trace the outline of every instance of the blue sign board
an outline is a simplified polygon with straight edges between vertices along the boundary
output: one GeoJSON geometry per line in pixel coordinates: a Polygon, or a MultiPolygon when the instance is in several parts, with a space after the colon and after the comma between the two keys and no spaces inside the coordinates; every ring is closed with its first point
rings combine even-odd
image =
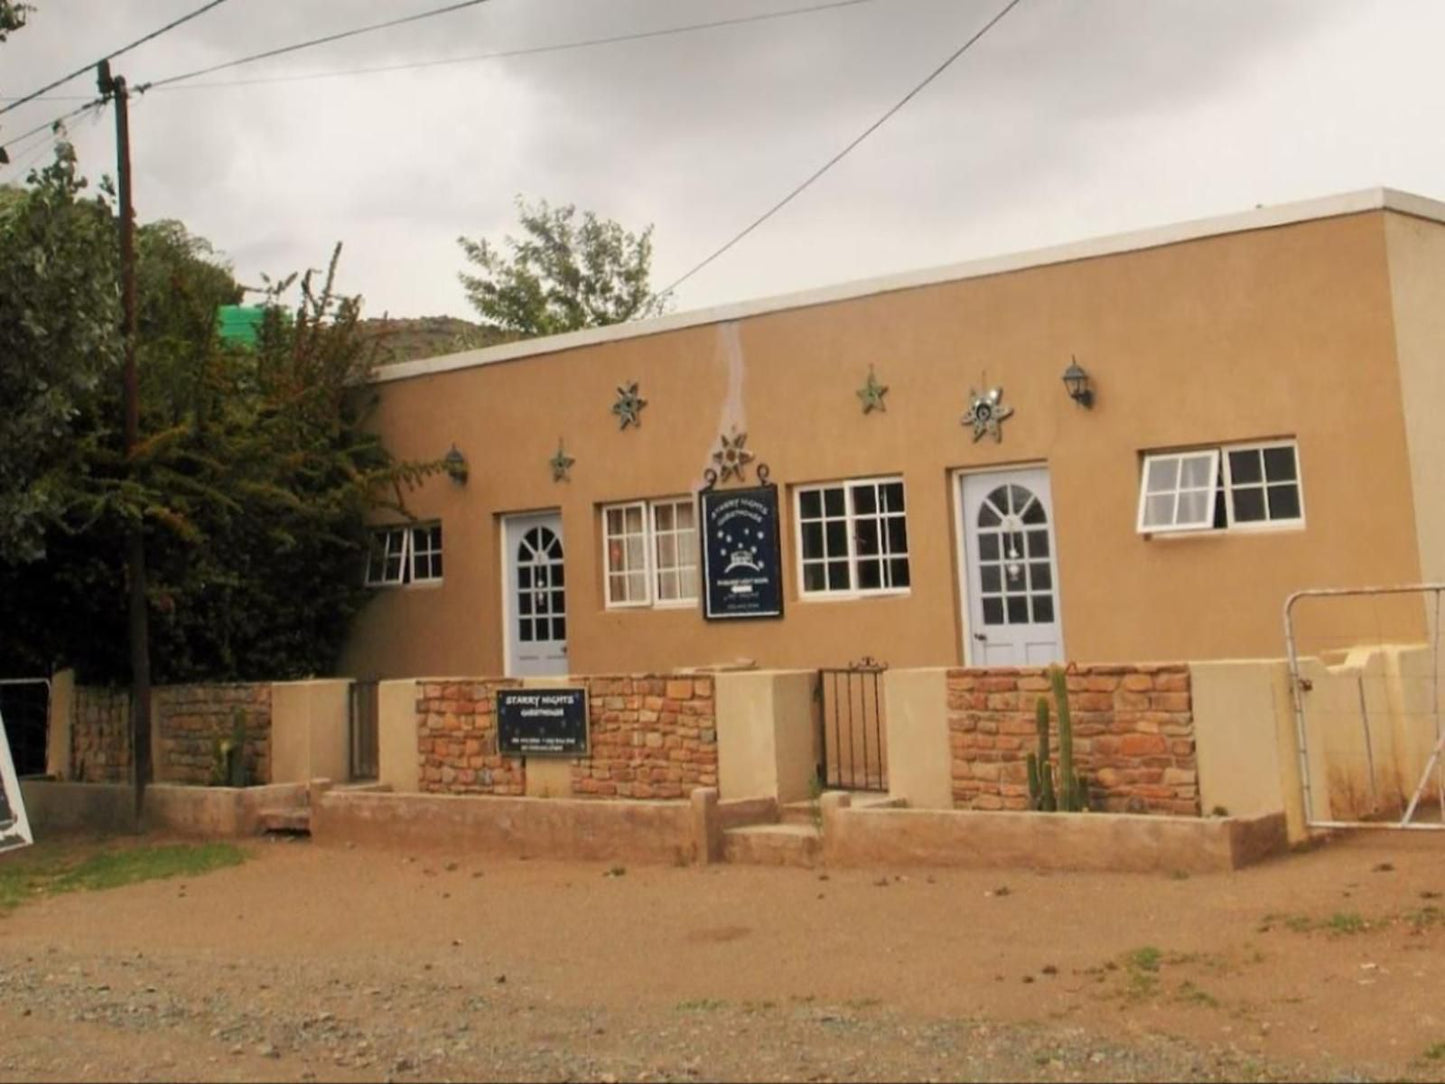
{"type": "Polygon", "coordinates": [[[709,619],[782,617],[783,609],[779,531],[778,491],[776,486],[762,486],[743,489],[702,491],[701,498],[701,522],[704,589],[704,616],[709,619]]]}

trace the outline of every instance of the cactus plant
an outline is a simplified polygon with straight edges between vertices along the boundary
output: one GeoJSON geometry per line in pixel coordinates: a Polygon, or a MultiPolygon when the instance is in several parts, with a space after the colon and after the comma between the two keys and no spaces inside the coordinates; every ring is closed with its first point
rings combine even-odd
{"type": "Polygon", "coordinates": [[[1060,743],[1059,758],[1059,808],[1072,813],[1087,810],[1087,795],[1081,780],[1074,769],[1072,723],[1067,694],[1067,684],[1065,672],[1059,666],[1050,669],[1050,680],[1058,711],[1060,743]]]}
{"type": "Polygon", "coordinates": [[[1036,702],[1036,723],[1039,744],[1038,753],[1029,753],[1026,758],[1030,808],[1042,811],[1054,811],[1057,807],[1052,765],[1050,759],[1049,732],[1049,706],[1046,698],[1040,696],[1036,702]]]}

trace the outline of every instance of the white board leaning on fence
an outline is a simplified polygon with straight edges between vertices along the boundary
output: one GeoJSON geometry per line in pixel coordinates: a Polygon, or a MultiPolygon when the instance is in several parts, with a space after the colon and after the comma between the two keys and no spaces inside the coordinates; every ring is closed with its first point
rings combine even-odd
{"type": "Polygon", "coordinates": [[[25,810],[2,716],[0,716],[0,853],[32,844],[33,840],[25,810]]]}

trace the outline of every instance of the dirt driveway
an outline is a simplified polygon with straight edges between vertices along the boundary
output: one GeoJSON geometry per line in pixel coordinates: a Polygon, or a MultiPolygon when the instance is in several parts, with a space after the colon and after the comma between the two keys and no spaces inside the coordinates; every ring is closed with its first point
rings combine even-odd
{"type": "Polygon", "coordinates": [[[1445,1053],[1445,838],[1376,834],[1231,875],[1185,877],[934,871],[817,871],[751,868],[628,868],[315,847],[309,843],[255,842],[245,865],[197,877],[39,900],[0,918],[0,1079],[396,1079],[685,1080],[708,1079],[1442,1079],[1445,1053]]]}

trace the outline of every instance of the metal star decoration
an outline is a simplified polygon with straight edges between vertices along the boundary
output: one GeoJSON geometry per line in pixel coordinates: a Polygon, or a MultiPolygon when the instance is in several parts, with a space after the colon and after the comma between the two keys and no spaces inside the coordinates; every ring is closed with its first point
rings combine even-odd
{"type": "Polygon", "coordinates": [[[647,401],[638,395],[639,383],[635,381],[617,388],[618,398],[610,410],[620,419],[620,429],[625,430],[629,425],[640,426],[640,412],[647,405],[647,401]]]}
{"type": "Polygon", "coordinates": [[[974,442],[978,441],[986,434],[992,435],[996,442],[1001,442],[1002,436],[1000,423],[1012,415],[1014,408],[1001,405],[1002,387],[995,387],[982,394],[971,388],[970,393],[971,404],[969,410],[961,417],[961,425],[972,425],[974,442]]]}
{"type": "Polygon", "coordinates": [[[574,458],[566,455],[563,444],[560,438],[556,454],[549,461],[554,482],[570,481],[569,470],[575,462],[574,458]]]}
{"type": "Polygon", "coordinates": [[[882,385],[877,382],[873,366],[870,365],[867,381],[863,387],[857,390],[856,394],[861,401],[863,414],[867,415],[875,410],[886,413],[886,406],[884,399],[889,389],[887,385],[882,385]]]}
{"type": "Polygon", "coordinates": [[[747,433],[737,433],[735,429],[732,436],[720,435],[720,448],[711,455],[719,471],[720,480],[726,482],[731,476],[743,481],[747,465],[753,460],[754,454],[745,449],[747,433]]]}

